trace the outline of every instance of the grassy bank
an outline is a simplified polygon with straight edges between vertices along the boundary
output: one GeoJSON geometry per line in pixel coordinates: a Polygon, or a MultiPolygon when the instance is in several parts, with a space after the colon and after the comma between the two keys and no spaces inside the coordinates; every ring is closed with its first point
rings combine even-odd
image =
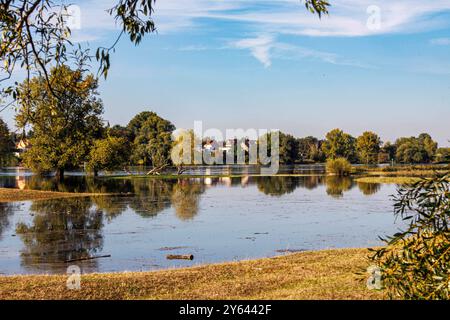
{"type": "Polygon", "coordinates": [[[0,203],[7,202],[29,201],[34,200],[45,200],[61,198],[78,197],[101,196],[109,194],[87,193],[75,193],[55,192],[47,191],[25,190],[0,188],[0,203]]]}
{"type": "Polygon", "coordinates": [[[81,290],[73,291],[66,289],[67,276],[26,276],[0,277],[0,299],[380,299],[384,298],[382,293],[368,290],[365,284],[356,273],[366,270],[368,264],[367,257],[368,253],[367,249],[345,249],[314,252],[307,252],[273,258],[196,267],[192,268],[142,273],[98,274],[82,276],[81,283],[81,290]]]}

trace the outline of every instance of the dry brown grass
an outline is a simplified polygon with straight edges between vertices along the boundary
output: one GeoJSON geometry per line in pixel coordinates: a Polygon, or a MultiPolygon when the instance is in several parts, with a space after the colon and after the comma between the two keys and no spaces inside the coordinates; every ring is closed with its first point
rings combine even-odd
{"type": "Polygon", "coordinates": [[[369,263],[367,259],[368,249],[347,249],[312,252],[307,252],[267,259],[201,266],[192,268],[142,273],[96,274],[82,276],[80,291],[71,291],[66,288],[67,276],[24,276],[0,277],[0,299],[170,299],[283,299],[327,299],[383,299],[384,295],[379,292],[369,291],[356,273],[366,270],[369,263]]]}
{"type": "Polygon", "coordinates": [[[26,190],[12,189],[4,188],[0,188],[0,203],[7,202],[13,202],[33,200],[45,200],[61,198],[76,197],[87,197],[92,196],[109,195],[107,194],[83,193],[72,193],[56,192],[46,191],[26,190]]]}

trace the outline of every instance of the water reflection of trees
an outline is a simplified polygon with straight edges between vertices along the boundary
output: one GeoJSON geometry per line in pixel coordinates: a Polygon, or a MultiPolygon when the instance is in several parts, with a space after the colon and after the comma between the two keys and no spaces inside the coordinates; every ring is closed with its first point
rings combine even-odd
{"type": "Polygon", "coordinates": [[[1,241],[2,237],[3,234],[10,225],[10,219],[12,216],[17,206],[18,205],[16,205],[12,203],[0,203],[0,239],[1,241]]]}
{"type": "MultiPolygon", "coordinates": [[[[120,188],[133,194],[129,196],[97,196],[89,198],[67,198],[33,202],[30,207],[31,221],[27,224],[17,224],[16,231],[24,243],[24,248],[22,252],[22,265],[35,271],[44,263],[46,270],[60,271],[68,265],[63,262],[70,260],[97,255],[102,251],[103,247],[102,229],[105,221],[110,221],[124,212],[129,208],[143,217],[153,217],[172,206],[178,219],[185,221],[193,219],[199,213],[201,196],[209,185],[219,184],[229,186],[242,186],[248,184],[257,186],[258,190],[267,195],[279,197],[293,192],[298,188],[306,188],[311,190],[325,184],[327,194],[335,198],[343,197],[344,192],[348,191],[356,185],[351,178],[330,176],[280,177],[255,177],[244,180],[240,178],[212,179],[208,185],[204,179],[185,179],[173,180],[151,179],[109,180],[113,183],[119,182],[120,188]]],[[[16,209],[14,204],[0,203],[0,238],[10,224],[10,219],[16,209]]],[[[366,195],[372,195],[379,191],[381,186],[377,184],[358,183],[359,190],[366,195]]],[[[90,189],[99,192],[112,191],[105,179],[105,183],[91,182],[97,186],[90,189]]],[[[98,261],[94,260],[82,263],[83,268],[96,271],[98,261]]]]}
{"type": "Polygon", "coordinates": [[[128,207],[129,201],[129,197],[123,196],[96,196],[90,197],[98,210],[102,211],[106,219],[110,222],[115,218],[121,215],[128,207]]]}
{"type": "Polygon", "coordinates": [[[328,195],[334,198],[342,198],[344,194],[344,192],[348,191],[353,188],[354,184],[352,179],[349,177],[327,176],[326,179],[326,187],[327,187],[326,191],[328,195]]]}
{"type": "Polygon", "coordinates": [[[307,176],[299,178],[300,186],[305,188],[309,190],[312,190],[316,188],[324,183],[325,177],[323,176],[307,176]]]}
{"type": "Polygon", "coordinates": [[[373,183],[364,183],[358,182],[358,187],[361,192],[365,195],[370,196],[376,194],[381,188],[381,184],[373,183]]]}
{"type": "Polygon", "coordinates": [[[204,184],[197,183],[193,183],[187,180],[181,180],[178,184],[174,185],[171,200],[176,213],[177,217],[182,220],[190,220],[194,218],[197,214],[199,210],[200,195],[206,190],[204,184]]]}
{"type": "MultiPolygon", "coordinates": [[[[70,260],[83,258],[94,255],[102,250],[103,242],[102,232],[103,222],[103,215],[101,210],[97,210],[93,204],[92,200],[88,198],[72,198],[68,199],[60,199],[41,201],[36,201],[31,205],[30,210],[34,217],[30,225],[21,223],[17,225],[16,231],[20,236],[24,244],[24,248],[22,252],[22,264],[27,267],[32,268],[38,268],[40,264],[49,264],[51,269],[61,268],[61,263],[70,260]]],[[[93,268],[96,261],[91,261],[87,264],[93,268]]]]}
{"type": "Polygon", "coordinates": [[[24,189],[50,191],[65,192],[88,193],[126,193],[130,192],[131,184],[131,180],[123,179],[99,178],[95,179],[89,176],[67,176],[62,181],[54,177],[45,177],[37,175],[23,177],[19,182],[16,178],[16,187],[24,189]]]}
{"type": "MultiPolygon", "coordinates": [[[[105,196],[78,198],[66,198],[33,202],[30,207],[30,213],[33,217],[29,224],[19,223],[16,227],[16,231],[22,240],[25,248],[21,252],[22,265],[31,269],[38,269],[40,265],[46,265],[46,270],[59,271],[66,267],[66,261],[93,256],[102,251],[103,245],[102,230],[105,218],[111,220],[121,214],[129,207],[139,214],[144,217],[154,216],[172,205],[178,218],[182,220],[190,220],[198,213],[200,197],[205,190],[205,185],[197,181],[181,180],[166,181],[154,179],[133,180],[133,188],[135,195],[128,197],[111,197],[105,196]]],[[[14,210],[8,205],[0,204],[0,234],[10,224],[8,219],[14,210]]],[[[96,260],[83,262],[83,268],[92,270],[96,269],[96,260]]]]}
{"type": "Polygon", "coordinates": [[[257,184],[258,190],[262,192],[267,195],[274,196],[280,196],[294,192],[296,188],[300,185],[298,177],[277,177],[261,177],[257,179],[257,184]]]}
{"type": "Polygon", "coordinates": [[[145,179],[136,179],[132,181],[134,197],[129,199],[129,205],[135,212],[144,217],[152,217],[171,206],[171,196],[174,185],[178,182],[175,180],[145,179]]]}

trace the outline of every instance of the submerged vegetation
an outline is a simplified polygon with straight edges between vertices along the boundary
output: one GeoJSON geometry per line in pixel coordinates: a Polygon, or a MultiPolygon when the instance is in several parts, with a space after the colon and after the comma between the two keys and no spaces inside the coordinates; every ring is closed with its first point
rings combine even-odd
{"type": "Polygon", "coordinates": [[[81,193],[59,192],[47,191],[25,190],[0,188],[0,203],[5,202],[12,202],[34,200],[43,200],[64,198],[79,197],[88,197],[98,195],[103,195],[105,194],[87,193],[81,193]]]}
{"type": "Polygon", "coordinates": [[[374,184],[403,184],[401,185],[407,184],[411,184],[416,182],[419,181],[419,178],[411,177],[385,177],[381,176],[379,177],[368,177],[356,178],[355,181],[359,183],[374,184]]]}

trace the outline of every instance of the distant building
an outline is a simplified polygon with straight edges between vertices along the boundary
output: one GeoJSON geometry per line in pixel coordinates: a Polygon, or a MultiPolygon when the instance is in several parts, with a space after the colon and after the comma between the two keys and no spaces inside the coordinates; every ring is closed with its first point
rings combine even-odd
{"type": "Polygon", "coordinates": [[[22,153],[23,153],[31,148],[31,145],[28,139],[22,139],[16,144],[15,148],[16,150],[15,155],[18,157],[20,157],[22,153]]]}
{"type": "Polygon", "coordinates": [[[227,152],[232,152],[234,149],[234,141],[232,140],[227,140],[224,147],[219,148],[219,151],[229,153],[227,152]]]}
{"type": "Polygon", "coordinates": [[[207,152],[213,153],[219,149],[219,145],[216,141],[212,140],[208,140],[204,143],[203,148],[203,150],[207,152]]]}

